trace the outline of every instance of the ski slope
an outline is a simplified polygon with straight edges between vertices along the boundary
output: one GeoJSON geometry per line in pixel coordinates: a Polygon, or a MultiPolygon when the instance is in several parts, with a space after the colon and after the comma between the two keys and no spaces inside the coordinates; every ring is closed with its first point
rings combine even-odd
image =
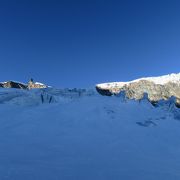
{"type": "Polygon", "coordinates": [[[122,97],[107,97],[96,94],[93,90],[59,90],[51,89],[30,91],[10,89],[0,89],[0,180],[121,180],[180,180],[180,143],[179,139],[180,135],[180,116],[179,109],[175,107],[171,100],[167,101],[162,101],[155,107],[145,98],[140,101],[127,100],[122,97]]]}

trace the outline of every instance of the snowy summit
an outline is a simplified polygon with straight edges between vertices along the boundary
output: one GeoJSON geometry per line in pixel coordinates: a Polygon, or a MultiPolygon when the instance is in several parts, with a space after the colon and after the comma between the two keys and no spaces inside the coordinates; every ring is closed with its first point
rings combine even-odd
{"type": "Polygon", "coordinates": [[[176,73],[174,73],[170,74],[156,77],[147,77],[141,78],[127,82],[113,82],[107,83],[97,84],[97,87],[104,88],[115,87],[119,86],[117,87],[123,87],[121,86],[127,85],[131,83],[138,82],[143,80],[152,82],[156,84],[163,85],[170,82],[180,84],[180,73],[174,74],[176,73]]]}

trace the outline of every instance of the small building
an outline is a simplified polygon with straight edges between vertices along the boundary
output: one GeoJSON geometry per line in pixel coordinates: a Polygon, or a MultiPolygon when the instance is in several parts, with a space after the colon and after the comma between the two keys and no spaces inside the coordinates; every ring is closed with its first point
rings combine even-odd
{"type": "Polygon", "coordinates": [[[43,84],[38,82],[33,82],[35,81],[31,78],[29,82],[28,83],[28,89],[42,88],[47,88],[47,86],[43,84]]]}

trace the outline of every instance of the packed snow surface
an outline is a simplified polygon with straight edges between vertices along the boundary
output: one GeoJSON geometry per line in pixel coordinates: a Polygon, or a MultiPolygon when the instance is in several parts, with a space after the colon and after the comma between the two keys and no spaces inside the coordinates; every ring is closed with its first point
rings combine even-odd
{"type": "Polygon", "coordinates": [[[162,76],[154,77],[148,77],[142,78],[127,82],[113,82],[107,83],[97,84],[98,87],[103,88],[117,87],[121,87],[125,85],[128,85],[130,83],[139,82],[137,81],[145,80],[153,82],[156,84],[164,85],[165,84],[169,82],[175,83],[179,83],[180,85],[180,73],[176,74],[175,73],[171,74],[162,76]]]}
{"type": "Polygon", "coordinates": [[[180,165],[180,118],[179,109],[170,101],[161,101],[157,107],[152,106],[146,98],[140,101],[127,100],[122,97],[108,97],[99,95],[92,91],[72,89],[58,90],[53,89],[29,91],[9,89],[0,89],[0,180],[180,180],[180,173],[179,169],[180,165]]]}

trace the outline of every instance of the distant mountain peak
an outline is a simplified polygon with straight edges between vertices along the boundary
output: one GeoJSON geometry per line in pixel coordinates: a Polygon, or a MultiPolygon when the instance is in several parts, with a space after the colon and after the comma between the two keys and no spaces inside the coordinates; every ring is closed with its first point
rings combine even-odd
{"type": "Polygon", "coordinates": [[[11,88],[24,89],[28,89],[47,88],[48,86],[44,84],[38,82],[34,82],[32,78],[27,84],[20,82],[14,81],[12,80],[4,82],[0,82],[0,87],[3,88],[11,88]]]}

